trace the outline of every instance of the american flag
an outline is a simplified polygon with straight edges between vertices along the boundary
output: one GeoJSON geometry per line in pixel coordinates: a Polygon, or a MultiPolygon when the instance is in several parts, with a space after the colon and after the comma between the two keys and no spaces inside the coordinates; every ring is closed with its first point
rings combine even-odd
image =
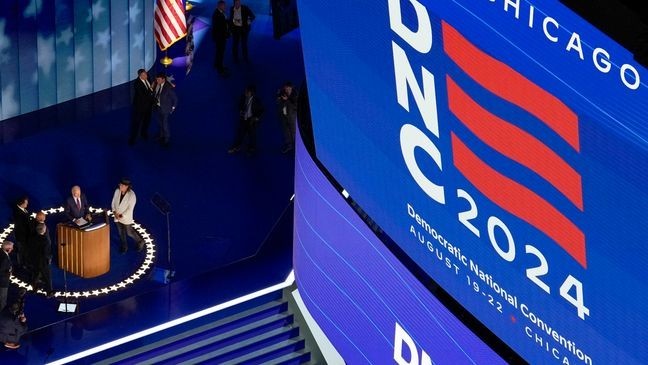
{"type": "Polygon", "coordinates": [[[154,13],[154,24],[155,38],[161,50],[165,50],[173,44],[184,37],[187,33],[187,30],[183,4],[182,0],[157,0],[154,13]]]}
{"type": "Polygon", "coordinates": [[[187,22],[188,26],[187,27],[187,31],[185,52],[186,58],[186,76],[190,71],[193,65],[194,51],[195,46],[194,43],[193,30],[196,17],[189,15],[187,22]]]}

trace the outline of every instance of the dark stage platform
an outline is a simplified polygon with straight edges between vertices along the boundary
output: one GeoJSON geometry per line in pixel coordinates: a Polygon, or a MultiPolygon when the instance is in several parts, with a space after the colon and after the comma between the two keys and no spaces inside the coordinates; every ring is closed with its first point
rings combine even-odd
{"type": "MultiPolygon", "coordinates": [[[[259,14],[250,37],[250,64],[232,64],[229,46],[225,57],[231,74],[228,78],[219,77],[212,67],[214,52],[208,27],[215,0],[195,5],[192,12],[203,25],[195,33],[196,50],[193,68],[187,77],[183,66],[172,66],[167,70],[176,76],[179,105],[171,120],[171,146],[165,149],[152,140],[138,141],[133,147],[127,144],[130,113],[129,106],[112,107],[116,95],[129,92],[130,84],[90,96],[89,109],[75,114],[89,116],[67,120],[43,119],[43,111],[19,118],[25,129],[14,131],[20,137],[0,146],[0,231],[9,225],[12,202],[23,193],[29,195],[29,211],[59,207],[69,193],[71,186],[79,184],[93,207],[109,208],[112,195],[120,178],[129,176],[138,197],[134,219],[149,232],[155,245],[155,258],[150,268],[137,280],[116,290],[79,299],[79,312],[75,314],[57,313],[57,304],[61,299],[34,294],[27,297],[26,310],[31,332],[23,340],[22,348],[12,352],[0,350],[0,363],[46,363],[167,321],[282,281],[290,271],[293,179],[294,160],[292,154],[281,154],[282,135],[275,107],[275,92],[288,79],[299,86],[304,74],[298,30],[275,41],[270,16],[259,14]],[[256,155],[228,154],[238,116],[237,102],[247,83],[255,83],[266,112],[258,132],[258,149],[256,155]],[[167,263],[167,220],[150,200],[157,194],[168,201],[172,207],[169,215],[172,261],[167,263]],[[174,268],[176,275],[169,286],[159,280],[160,270],[174,268]]],[[[117,234],[114,224],[111,228],[111,267],[108,273],[92,279],[84,279],[68,274],[67,281],[69,291],[93,291],[123,281],[138,271],[150,252],[136,252],[132,244],[127,254],[119,255],[117,234]]],[[[63,290],[63,273],[53,264],[54,289],[63,290]]],[[[53,239],[59,214],[52,211],[47,221],[53,239]]],[[[153,120],[151,134],[158,130],[153,120]]]]}

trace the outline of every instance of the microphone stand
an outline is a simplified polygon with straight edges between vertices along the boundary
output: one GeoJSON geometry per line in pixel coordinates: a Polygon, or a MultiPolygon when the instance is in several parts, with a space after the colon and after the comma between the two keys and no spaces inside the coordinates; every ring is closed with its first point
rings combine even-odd
{"type": "Polygon", "coordinates": [[[166,220],[167,236],[167,262],[169,266],[167,274],[165,271],[165,275],[164,282],[166,283],[173,279],[175,272],[172,261],[171,231],[170,230],[170,218],[171,206],[159,193],[155,193],[151,198],[151,203],[159,210],[161,214],[165,215],[166,220]]]}
{"type": "MultiPolygon", "coordinates": [[[[65,313],[68,313],[68,297],[67,280],[66,269],[63,269],[64,283],[64,297],[65,313]]],[[[59,243],[60,247],[61,246],[64,250],[66,246],[66,243],[59,243]]]]}
{"type": "Polygon", "coordinates": [[[169,266],[169,273],[167,279],[169,280],[173,279],[175,273],[171,259],[171,241],[170,224],[169,211],[167,211],[165,215],[166,215],[167,235],[167,259],[169,266]]]}

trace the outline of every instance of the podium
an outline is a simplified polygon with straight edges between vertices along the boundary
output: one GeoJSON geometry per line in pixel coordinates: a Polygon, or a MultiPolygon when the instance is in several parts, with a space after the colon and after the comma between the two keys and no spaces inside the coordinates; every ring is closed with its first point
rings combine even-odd
{"type": "Polygon", "coordinates": [[[58,223],[57,230],[58,264],[61,269],[79,276],[83,278],[92,278],[103,274],[109,271],[110,267],[110,229],[109,224],[103,223],[85,228],[80,228],[64,223],[58,223]]]}

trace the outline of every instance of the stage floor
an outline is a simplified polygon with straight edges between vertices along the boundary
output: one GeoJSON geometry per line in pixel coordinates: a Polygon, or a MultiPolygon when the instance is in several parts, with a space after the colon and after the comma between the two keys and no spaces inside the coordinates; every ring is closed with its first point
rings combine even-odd
{"type": "MultiPolygon", "coordinates": [[[[108,208],[116,185],[121,177],[130,177],[138,199],[134,218],[150,232],[156,244],[156,268],[175,268],[175,279],[184,301],[197,301],[186,310],[203,306],[200,291],[194,291],[197,279],[202,290],[208,290],[211,282],[218,291],[210,300],[215,301],[248,291],[268,280],[262,278],[284,277],[290,266],[290,245],[280,244],[276,267],[270,262],[256,268],[248,264],[272,236],[291,242],[291,221],[279,225],[291,203],[294,161],[292,154],[281,154],[282,135],[275,107],[275,92],[288,79],[299,86],[304,77],[299,32],[295,31],[279,40],[273,39],[271,17],[258,15],[249,42],[251,63],[233,65],[229,46],[225,57],[231,74],[228,78],[219,77],[212,67],[214,48],[209,36],[209,27],[198,30],[195,37],[197,43],[193,68],[186,77],[184,67],[171,67],[168,71],[176,75],[179,106],[171,121],[171,146],[166,149],[149,140],[127,145],[130,110],[127,106],[96,115],[92,118],[51,127],[42,119],[43,130],[0,147],[0,221],[8,226],[13,200],[22,194],[30,196],[30,211],[60,206],[73,185],[79,184],[93,206],[108,208]],[[266,112],[258,131],[258,152],[254,155],[228,154],[238,116],[237,107],[238,98],[248,83],[255,83],[266,112]],[[167,262],[167,220],[150,201],[156,192],[170,203],[171,264],[167,262]],[[240,285],[222,284],[240,281],[240,285]]],[[[109,313],[122,318],[136,318],[146,307],[115,303],[135,303],[138,296],[163,290],[169,286],[147,274],[142,279],[117,292],[80,301],[80,315],[110,307],[109,313]]],[[[146,256],[131,248],[127,254],[119,255],[116,228],[111,226],[111,272],[94,279],[82,279],[68,274],[68,289],[85,290],[119,281],[135,270],[146,256]]],[[[71,323],[70,314],[56,313],[57,300],[30,294],[25,305],[30,327],[42,336],[69,336],[66,323],[71,323]]],[[[0,351],[0,364],[12,356],[13,361],[45,359],[32,354],[50,352],[51,345],[30,346],[31,338],[27,336],[22,347],[11,355],[0,351]]],[[[205,2],[192,9],[199,21],[210,22],[213,2],[205,2]]],[[[53,265],[54,289],[63,290],[63,273],[53,265]]],[[[48,226],[54,239],[56,216],[48,218],[48,226]]],[[[89,332],[109,334],[92,324],[89,332]]],[[[115,88],[115,92],[128,92],[129,84],[115,88]]],[[[151,134],[158,130],[153,119],[151,134]]],[[[111,100],[93,100],[100,104],[111,100]]],[[[57,347],[56,352],[67,351],[57,347]]]]}

